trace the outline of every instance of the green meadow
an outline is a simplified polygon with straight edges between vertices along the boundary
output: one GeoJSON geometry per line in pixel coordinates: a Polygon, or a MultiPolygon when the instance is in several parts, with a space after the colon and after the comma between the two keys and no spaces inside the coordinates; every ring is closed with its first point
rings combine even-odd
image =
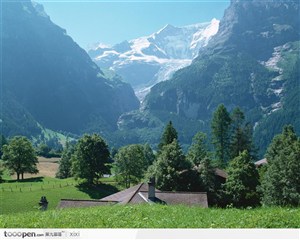
{"type": "Polygon", "coordinates": [[[84,184],[80,184],[72,178],[62,180],[48,177],[38,177],[34,178],[26,179],[20,182],[13,180],[6,180],[6,182],[0,184],[0,214],[13,214],[21,212],[38,211],[38,203],[41,197],[42,196],[46,196],[49,203],[48,208],[49,210],[56,209],[61,198],[74,199],[99,199],[118,191],[111,179],[102,179],[102,184],[95,186],[88,186],[84,184]],[[108,184],[104,182],[108,180],[108,184]]]}
{"type": "Polygon", "coordinates": [[[0,228],[97,228],[300,228],[300,209],[278,208],[267,208],[247,209],[243,210],[237,209],[221,209],[180,206],[152,205],[146,205],[127,205],[101,206],[97,207],[56,210],[52,210],[44,212],[39,211],[23,213],[4,215],[0,216],[0,228]]]}
{"type": "Polygon", "coordinates": [[[39,177],[27,179],[18,182],[7,177],[4,183],[0,183],[0,228],[300,228],[300,208],[274,208],[238,209],[230,208],[226,209],[191,207],[179,205],[178,206],[156,205],[125,205],[103,206],[84,208],[56,209],[60,199],[64,198],[75,199],[98,199],[111,194],[120,190],[112,178],[105,178],[101,179],[101,183],[93,187],[78,183],[72,178],[62,180],[48,177],[39,177]],[[41,196],[46,196],[49,202],[47,211],[41,212],[37,206],[41,196]]]}

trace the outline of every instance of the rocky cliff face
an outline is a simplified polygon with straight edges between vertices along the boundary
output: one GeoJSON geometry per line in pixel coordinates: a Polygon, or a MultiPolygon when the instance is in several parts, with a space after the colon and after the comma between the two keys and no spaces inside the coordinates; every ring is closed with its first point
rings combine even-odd
{"type": "Polygon", "coordinates": [[[285,43],[299,40],[300,33],[299,30],[299,1],[291,0],[286,1],[282,0],[276,1],[277,0],[266,1],[252,0],[246,1],[232,0],[230,6],[225,12],[224,17],[220,23],[219,33],[211,40],[209,48],[204,50],[206,51],[210,50],[214,53],[221,52],[225,53],[231,51],[243,51],[249,54],[257,60],[267,60],[272,54],[275,47],[285,44],[285,43]]]}
{"type": "MultiPolygon", "coordinates": [[[[88,129],[95,129],[102,131],[115,128],[118,117],[125,112],[139,108],[139,103],[133,91],[129,85],[119,80],[108,80],[99,68],[90,58],[87,53],[76,44],[67,34],[65,30],[52,23],[49,17],[44,13],[41,5],[32,4],[30,0],[20,2],[2,2],[3,26],[1,37],[2,43],[2,74],[1,83],[4,95],[11,99],[10,104],[17,102],[19,107],[24,109],[40,124],[48,128],[75,133],[80,133],[88,129]]],[[[18,114],[10,113],[8,118],[7,111],[2,124],[8,127],[18,114]]],[[[6,110],[14,111],[18,108],[13,107],[6,110]]],[[[9,134],[9,130],[7,130],[4,134],[9,134]]]]}

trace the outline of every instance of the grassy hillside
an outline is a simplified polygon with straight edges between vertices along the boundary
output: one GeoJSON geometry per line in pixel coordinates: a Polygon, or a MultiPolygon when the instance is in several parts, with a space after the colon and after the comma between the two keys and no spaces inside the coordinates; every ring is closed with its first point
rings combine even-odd
{"type": "Polygon", "coordinates": [[[240,210],[236,209],[205,209],[197,207],[156,205],[128,205],[126,206],[116,205],[114,206],[103,206],[90,208],[57,210],[42,212],[23,213],[0,216],[0,228],[82,228],[300,228],[300,209],[276,208],[267,208],[240,210]]]}
{"type": "Polygon", "coordinates": [[[98,199],[106,196],[118,191],[117,187],[107,184],[102,184],[92,187],[80,184],[79,184],[72,178],[62,180],[48,177],[38,177],[27,179],[21,182],[17,182],[14,180],[9,180],[5,183],[0,183],[0,214],[7,214],[32,211],[38,212],[38,203],[41,197],[42,196],[46,196],[49,202],[48,208],[51,210],[56,208],[60,199],[64,198],[77,199],[98,199]]]}

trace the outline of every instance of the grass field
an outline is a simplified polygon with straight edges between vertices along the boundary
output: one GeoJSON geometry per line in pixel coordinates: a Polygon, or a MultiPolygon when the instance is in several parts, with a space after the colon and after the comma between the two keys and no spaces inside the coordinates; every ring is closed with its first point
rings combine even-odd
{"type": "Polygon", "coordinates": [[[0,228],[300,228],[300,209],[276,208],[264,208],[240,210],[236,209],[206,209],[197,207],[177,206],[155,205],[117,205],[113,206],[100,206],[98,207],[56,210],[42,212],[20,213],[0,216],[0,228]]]}
{"type": "Polygon", "coordinates": [[[38,211],[38,203],[41,197],[42,196],[46,196],[49,203],[48,209],[55,209],[62,198],[75,199],[99,199],[116,192],[119,190],[115,185],[114,179],[110,178],[105,178],[101,179],[102,184],[95,186],[89,186],[80,184],[72,178],[66,179],[60,179],[54,178],[57,171],[59,158],[50,158],[38,157],[38,162],[37,166],[39,173],[35,175],[29,174],[24,174],[24,180],[17,182],[15,175],[10,176],[7,170],[4,173],[3,178],[5,182],[0,184],[0,214],[6,214],[33,211],[38,211]]]}
{"type": "MultiPolygon", "coordinates": [[[[29,178],[40,177],[50,177],[54,178],[58,169],[59,165],[58,161],[59,163],[60,158],[48,158],[38,156],[38,162],[37,167],[39,171],[39,173],[37,174],[33,174],[25,173],[24,176],[25,179],[29,178]]],[[[12,179],[17,179],[16,174],[13,174],[15,175],[11,176],[12,179]]]]}
{"type": "MultiPolygon", "coordinates": [[[[83,184],[78,184],[73,178],[65,179],[64,180],[46,177],[38,177],[27,179],[21,182],[17,182],[14,180],[8,180],[4,183],[0,183],[0,214],[6,214],[33,211],[38,211],[38,203],[41,197],[42,196],[46,196],[49,203],[48,208],[51,209],[55,209],[62,198],[77,199],[98,199],[118,191],[117,188],[110,184],[100,184],[100,185],[91,187],[83,184]]],[[[102,181],[111,181],[111,179],[102,179],[102,181]]]]}

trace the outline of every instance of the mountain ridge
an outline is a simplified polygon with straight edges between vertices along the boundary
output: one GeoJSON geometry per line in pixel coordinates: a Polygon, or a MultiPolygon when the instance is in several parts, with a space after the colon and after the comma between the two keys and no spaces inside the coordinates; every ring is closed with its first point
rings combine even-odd
{"type": "MultiPolygon", "coordinates": [[[[41,5],[34,4],[28,1],[20,2],[3,2],[3,32],[1,36],[3,61],[2,66],[3,71],[1,81],[3,95],[9,96],[14,99],[11,103],[15,102],[19,105],[16,109],[21,107],[32,116],[35,122],[53,130],[70,132],[78,135],[91,129],[105,132],[117,128],[116,124],[119,117],[122,113],[139,108],[139,103],[130,86],[116,78],[112,80],[108,79],[83,49],[68,36],[65,30],[54,24],[44,12],[41,5]]],[[[4,128],[17,119],[8,119],[4,116],[0,119],[6,119],[6,122],[0,122],[4,128]]],[[[13,113],[6,114],[13,117],[13,113]]],[[[8,136],[9,131],[3,133],[8,136]]]]}
{"type": "Polygon", "coordinates": [[[142,100],[149,91],[149,90],[155,83],[169,79],[175,71],[190,64],[193,58],[197,56],[199,49],[207,45],[212,36],[218,32],[219,20],[214,18],[210,22],[194,24],[181,27],[176,27],[168,24],[156,32],[148,36],[138,38],[128,41],[124,41],[111,47],[105,46],[101,44],[97,47],[88,51],[91,58],[102,68],[109,68],[123,77],[125,81],[131,84],[140,100],[142,100]]]}
{"type": "MultiPolygon", "coordinates": [[[[190,65],[175,72],[169,81],[161,82],[152,87],[150,92],[146,97],[143,103],[142,111],[146,111],[147,116],[152,115],[148,119],[154,118],[164,124],[171,119],[176,127],[183,133],[182,143],[187,143],[197,131],[203,131],[210,134],[210,120],[214,110],[223,102],[229,111],[238,106],[244,111],[249,122],[253,124],[254,128],[255,141],[259,144],[261,156],[275,134],[280,132],[284,124],[293,124],[296,128],[296,132],[300,131],[299,127],[295,126],[299,119],[291,117],[299,115],[299,110],[295,105],[300,99],[298,90],[286,87],[290,85],[296,86],[299,79],[299,44],[300,40],[299,21],[299,2],[294,1],[282,2],[263,2],[262,1],[233,1],[225,11],[224,17],[221,19],[218,33],[212,37],[207,46],[200,49],[199,54],[190,65]]],[[[126,121],[118,121],[124,124],[118,127],[128,126],[126,121]]]]}

